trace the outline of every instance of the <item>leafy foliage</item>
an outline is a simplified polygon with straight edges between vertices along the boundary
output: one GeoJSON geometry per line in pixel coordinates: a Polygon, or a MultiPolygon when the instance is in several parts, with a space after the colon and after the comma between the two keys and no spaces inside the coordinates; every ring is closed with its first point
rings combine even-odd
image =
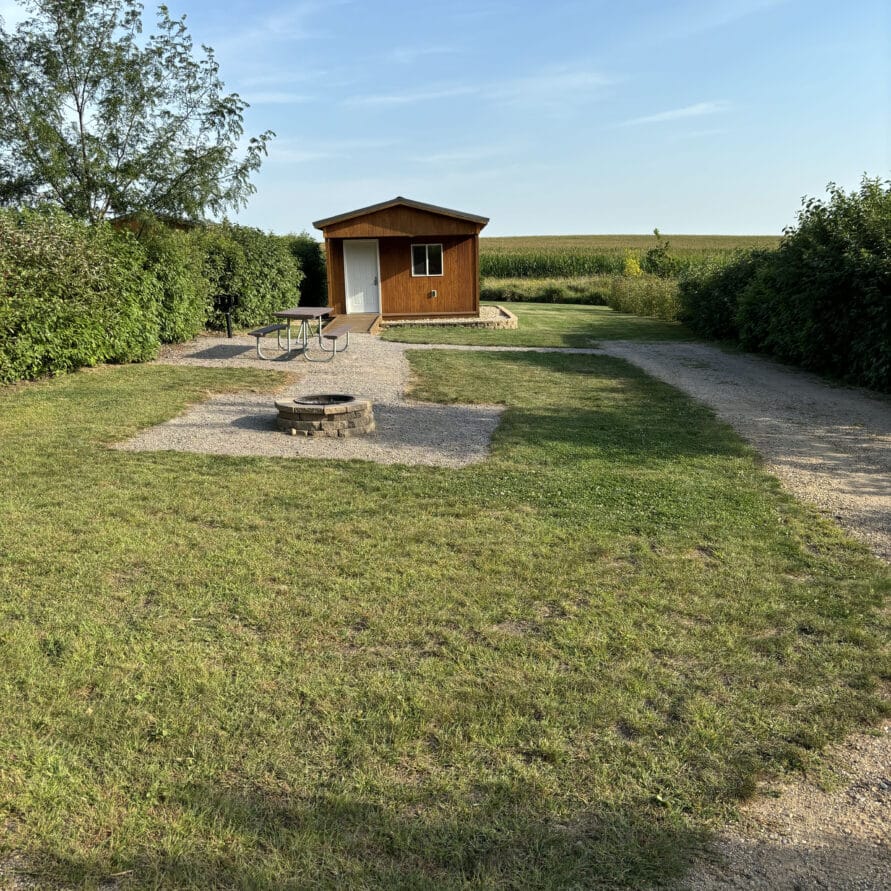
{"type": "Polygon", "coordinates": [[[139,361],[153,356],[160,342],[177,342],[191,338],[209,324],[222,324],[213,309],[212,296],[217,293],[235,293],[240,301],[233,315],[236,324],[246,326],[268,321],[271,311],[297,302],[302,273],[292,254],[289,240],[243,227],[225,225],[187,231],[173,230],[149,218],[139,221],[139,240],[128,228],[116,229],[107,223],[88,225],[55,208],[0,212],[0,381],[9,382],[106,362],[139,361]]]}
{"type": "Polygon", "coordinates": [[[486,301],[501,302],[527,302],[590,305],[605,305],[610,279],[606,276],[589,277],[534,279],[484,279],[481,283],[481,299],[486,301]]]}
{"type": "Polygon", "coordinates": [[[864,177],[859,189],[849,194],[830,183],[828,200],[812,198],[804,202],[795,227],[788,228],[777,252],[754,252],[739,257],[731,269],[706,271],[687,277],[681,286],[682,318],[696,331],[712,336],[733,337],[748,349],[764,351],[807,368],[880,390],[891,391],[891,183],[864,177]]]}
{"type": "Polygon", "coordinates": [[[160,288],[159,325],[159,338],[162,343],[172,343],[184,341],[193,337],[205,327],[211,307],[210,296],[211,286],[203,271],[204,256],[199,238],[194,233],[176,230],[148,221],[140,233],[140,243],[145,253],[147,267],[157,280],[160,288]]]}
{"type": "MultiPolygon", "coordinates": [[[[204,273],[209,282],[212,294],[231,294],[238,297],[238,302],[232,314],[233,322],[241,327],[265,323],[273,311],[298,303],[303,274],[297,261],[291,251],[288,238],[266,234],[257,229],[225,223],[219,226],[213,226],[198,235],[204,254],[204,273]]],[[[210,323],[220,328],[223,320],[218,316],[210,316],[210,323]]]]}
{"type": "Polygon", "coordinates": [[[622,274],[628,277],[640,277],[643,273],[640,261],[636,256],[629,251],[625,255],[622,274]]]}
{"type": "Polygon", "coordinates": [[[654,228],[653,233],[658,245],[647,250],[640,264],[643,271],[662,277],[676,276],[685,266],[682,260],[670,253],[670,243],[667,239],[663,241],[659,228],[654,228]]]}
{"type": "Polygon", "coordinates": [[[718,265],[714,264],[688,271],[680,278],[679,293],[682,306],[681,316],[690,327],[706,337],[722,340],[737,340],[739,336],[737,313],[738,297],[750,284],[758,269],[768,261],[768,252],[758,250],[740,252],[732,263],[718,265]]]}
{"type": "Polygon", "coordinates": [[[11,33],[0,27],[0,200],[11,203],[52,201],[79,219],[95,221],[140,210],[192,219],[241,205],[254,190],[249,177],[259,168],[271,131],[250,140],[245,154],[239,158],[245,103],[237,94],[225,95],[212,49],[204,48],[204,57],[197,58],[183,19],[173,19],[164,5],[157,7],[157,31],[146,39],[142,34],[142,7],[138,0],[27,0],[32,16],[11,33]]]}
{"type": "Polygon", "coordinates": [[[312,235],[304,231],[300,234],[295,236],[289,236],[287,240],[291,252],[298,262],[304,275],[300,290],[300,302],[305,305],[326,305],[328,300],[326,263],[322,246],[312,235]]]}
{"type": "Polygon", "coordinates": [[[676,321],[678,313],[677,285],[674,280],[650,274],[637,277],[617,276],[612,279],[607,298],[607,304],[615,311],[656,318],[667,321],[676,321]]]}
{"type": "Polygon", "coordinates": [[[90,227],[60,212],[0,212],[0,380],[6,382],[98,363],[138,361],[151,357],[157,348],[159,286],[155,278],[144,270],[144,255],[132,234],[114,232],[107,223],[90,227]]]}

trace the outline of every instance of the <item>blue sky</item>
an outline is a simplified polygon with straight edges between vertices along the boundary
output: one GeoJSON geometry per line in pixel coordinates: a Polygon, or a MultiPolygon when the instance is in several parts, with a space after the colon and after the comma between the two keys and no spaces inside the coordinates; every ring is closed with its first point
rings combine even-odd
{"type": "Polygon", "coordinates": [[[854,188],[863,172],[886,177],[891,169],[891,17],[887,0],[664,0],[509,2],[498,0],[443,0],[433,3],[380,0],[166,0],[173,14],[186,13],[193,37],[216,48],[226,86],[249,100],[248,134],[272,128],[277,134],[249,205],[238,221],[281,232],[310,228],[312,220],[399,195],[491,216],[489,235],[650,232],[654,226],[671,233],[774,233],[793,220],[802,195],[822,195],[829,180],[854,188]]]}

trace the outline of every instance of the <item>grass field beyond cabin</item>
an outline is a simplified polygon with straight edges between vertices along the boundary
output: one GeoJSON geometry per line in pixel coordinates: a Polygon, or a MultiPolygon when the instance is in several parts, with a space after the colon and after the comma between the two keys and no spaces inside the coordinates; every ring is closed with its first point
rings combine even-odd
{"type": "Polygon", "coordinates": [[[440,343],[465,345],[557,347],[586,349],[597,347],[601,340],[625,340],[658,341],[689,340],[695,338],[682,324],[616,312],[607,306],[592,306],[511,302],[505,306],[518,317],[518,328],[499,330],[463,327],[455,325],[421,326],[394,326],[385,328],[381,336],[387,340],[411,343],[440,343]]]}
{"type": "Polygon", "coordinates": [[[282,379],[270,372],[154,366],[107,367],[0,391],[0,770],[0,864],[14,864],[40,886],[96,886],[112,877],[115,888],[494,888],[641,887],[679,875],[692,852],[763,773],[813,764],[818,747],[882,713],[880,679],[888,676],[887,628],[877,614],[889,587],[886,569],[832,526],[785,495],[746,446],[703,407],[619,361],[597,356],[421,352],[410,354],[421,399],[506,404],[489,461],[465,470],[111,451],[106,446],[213,393],[272,386],[282,379]]]}

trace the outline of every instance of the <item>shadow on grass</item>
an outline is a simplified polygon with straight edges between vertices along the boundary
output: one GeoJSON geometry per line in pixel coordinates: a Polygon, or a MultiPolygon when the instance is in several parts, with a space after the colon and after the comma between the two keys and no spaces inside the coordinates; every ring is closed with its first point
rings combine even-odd
{"type": "Polygon", "coordinates": [[[307,798],[254,791],[241,792],[209,786],[187,789],[170,804],[184,815],[192,837],[176,836],[176,850],[148,842],[129,858],[115,858],[112,871],[99,856],[65,857],[46,850],[37,854],[45,875],[62,876],[89,886],[119,875],[117,887],[210,888],[311,888],[372,887],[389,888],[508,887],[549,888],[582,887],[641,887],[680,876],[706,837],[648,804],[613,807],[602,805],[559,819],[544,813],[541,794],[503,780],[477,791],[472,802],[463,799],[454,810],[440,802],[386,806],[334,793],[307,798]]]}
{"type": "Polygon", "coordinates": [[[255,348],[239,344],[220,344],[215,346],[199,350],[185,354],[188,358],[195,359],[204,359],[227,360],[241,357],[247,354],[255,353],[255,348]]]}
{"type": "MultiPolygon", "coordinates": [[[[519,351],[494,353],[432,354],[434,377],[424,365],[422,369],[431,383],[422,384],[413,395],[433,401],[497,401],[508,406],[497,435],[500,443],[515,448],[545,448],[536,461],[558,447],[605,450],[636,464],[648,458],[712,456],[744,457],[752,452],[728,425],[717,421],[712,410],[675,389],[646,375],[625,360],[610,357],[519,351]],[[468,365],[460,388],[453,388],[451,375],[438,370],[445,363],[468,365]]],[[[419,364],[428,361],[426,355],[411,358],[419,364]]]]}

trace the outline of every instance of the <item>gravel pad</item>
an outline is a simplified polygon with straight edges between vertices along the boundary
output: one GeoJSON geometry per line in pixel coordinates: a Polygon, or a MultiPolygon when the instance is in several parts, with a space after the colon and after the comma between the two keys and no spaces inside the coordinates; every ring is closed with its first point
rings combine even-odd
{"type": "MultiPolygon", "coordinates": [[[[460,467],[484,461],[489,452],[489,445],[503,410],[500,406],[441,405],[408,401],[403,396],[410,372],[404,345],[387,343],[369,335],[352,335],[350,348],[327,363],[309,363],[299,356],[289,359],[276,351],[274,336],[263,351],[274,358],[263,361],[256,356],[253,337],[227,339],[205,337],[166,349],[158,361],[163,364],[282,369],[299,375],[299,382],[275,393],[220,395],[187,409],[183,414],[115,446],[119,449],[141,451],[180,451],[224,455],[333,459],[360,459],[379,463],[460,467]],[[345,393],[372,400],[377,429],[370,434],[343,439],[288,436],[277,429],[275,401],[312,393],[345,393]]],[[[311,344],[311,357],[320,357],[318,347],[311,344]]]]}

